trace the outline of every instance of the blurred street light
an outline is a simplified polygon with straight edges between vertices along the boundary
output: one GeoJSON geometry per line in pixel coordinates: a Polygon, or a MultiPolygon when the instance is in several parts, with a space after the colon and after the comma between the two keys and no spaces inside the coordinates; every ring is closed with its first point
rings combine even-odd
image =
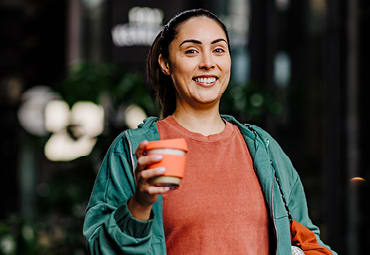
{"type": "Polygon", "coordinates": [[[43,136],[48,133],[45,127],[44,112],[46,106],[48,102],[52,100],[57,98],[57,95],[53,93],[49,87],[45,86],[36,86],[27,91],[23,94],[21,99],[22,103],[18,112],[18,119],[23,128],[28,132],[33,135],[39,136],[43,136]]]}
{"type": "Polygon", "coordinates": [[[70,120],[70,112],[68,104],[65,101],[61,100],[52,100],[46,105],[45,114],[45,127],[47,131],[54,133],[58,132],[67,126],[70,120]]]}
{"type": "Polygon", "coordinates": [[[79,102],[75,103],[70,112],[64,101],[52,101],[48,104],[45,118],[49,128],[53,133],[47,142],[44,148],[45,156],[52,161],[70,161],[82,156],[86,156],[90,154],[97,140],[96,137],[102,133],[104,128],[104,111],[102,107],[90,102],[79,102]],[[49,123],[57,123],[54,125],[49,123]]]}
{"type": "Polygon", "coordinates": [[[275,57],[274,62],[274,77],[276,85],[280,87],[285,87],[289,84],[291,73],[291,65],[289,55],[285,52],[278,52],[275,57]]]}
{"type": "Polygon", "coordinates": [[[147,116],[144,110],[138,106],[136,105],[131,105],[127,107],[124,113],[125,121],[127,126],[132,129],[137,127],[147,116]]]}

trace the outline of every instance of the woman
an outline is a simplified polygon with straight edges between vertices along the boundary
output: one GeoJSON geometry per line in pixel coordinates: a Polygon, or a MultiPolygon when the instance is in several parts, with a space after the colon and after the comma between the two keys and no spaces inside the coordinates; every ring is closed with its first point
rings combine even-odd
{"type": "Polygon", "coordinates": [[[214,14],[202,9],[185,11],[176,16],[165,26],[153,43],[148,60],[148,76],[161,104],[163,119],[149,117],[138,129],[125,131],[115,139],[106,156],[97,177],[85,217],[84,231],[91,253],[96,254],[281,254],[291,254],[291,247],[289,219],[281,193],[287,194],[287,203],[292,217],[315,233],[318,245],[328,248],[319,240],[319,229],[309,220],[303,188],[297,173],[275,140],[259,127],[242,125],[230,116],[219,114],[220,98],[229,84],[231,65],[229,38],[225,26],[214,14]],[[150,179],[163,174],[165,169],[147,169],[150,164],[160,161],[161,157],[144,154],[147,141],[184,137],[189,147],[185,176],[178,190],[171,191],[166,187],[155,187],[150,184],[150,179]],[[278,184],[276,176],[280,179],[278,184]]]}

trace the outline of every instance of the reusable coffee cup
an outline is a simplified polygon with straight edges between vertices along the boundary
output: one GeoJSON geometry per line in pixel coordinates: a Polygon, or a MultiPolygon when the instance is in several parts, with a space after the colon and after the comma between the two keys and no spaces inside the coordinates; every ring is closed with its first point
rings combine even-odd
{"type": "Polygon", "coordinates": [[[155,168],[164,167],[166,172],[162,175],[151,179],[151,183],[155,186],[162,187],[170,187],[171,189],[175,189],[179,187],[182,177],[183,179],[186,160],[186,154],[188,150],[187,145],[185,139],[181,138],[175,139],[169,139],[149,142],[145,149],[148,155],[162,155],[162,160],[153,164],[152,164],[147,168],[151,169],[155,168]]]}

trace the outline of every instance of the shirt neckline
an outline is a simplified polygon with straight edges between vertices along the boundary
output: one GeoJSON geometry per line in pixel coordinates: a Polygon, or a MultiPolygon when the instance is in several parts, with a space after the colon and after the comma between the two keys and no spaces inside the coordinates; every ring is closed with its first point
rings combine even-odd
{"type": "Polygon", "coordinates": [[[228,139],[233,135],[234,131],[233,125],[224,119],[223,120],[225,123],[225,128],[220,132],[216,134],[213,134],[206,136],[200,133],[190,131],[177,122],[174,117],[170,115],[163,120],[166,124],[166,122],[172,126],[174,128],[176,132],[180,134],[181,136],[189,138],[193,140],[204,142],[217,142],[222,141],[228,139]]]}

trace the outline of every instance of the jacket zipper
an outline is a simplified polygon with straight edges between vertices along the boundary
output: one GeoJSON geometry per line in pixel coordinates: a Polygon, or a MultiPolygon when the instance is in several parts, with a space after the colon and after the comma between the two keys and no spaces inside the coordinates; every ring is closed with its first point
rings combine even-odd
{"type": "Polygon", "coordinates": [[[132,146],[130,141],[128,137],[128,132],[127,130],[123,133],[125,133],[125,137],[128,143],[129,149],[130,159],[131,161],[132,171],[134,178],[135,184],[136,186],[136,182],[135,169],[134,160],[132,150],[132,146]]]}

